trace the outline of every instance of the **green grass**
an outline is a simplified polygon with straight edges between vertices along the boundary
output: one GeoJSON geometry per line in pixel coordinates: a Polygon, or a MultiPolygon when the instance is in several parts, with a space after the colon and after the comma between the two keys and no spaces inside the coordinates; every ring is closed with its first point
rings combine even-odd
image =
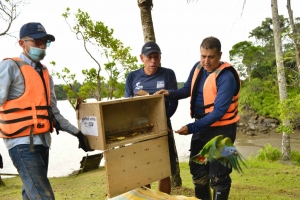
{"type": "MultiPolygon", "coordinates": [[[[269,154],[264,152],[264,159],[260,159],[258,154],[257,158],[252,157],[248,158],[247,168],[244,167],[244,173],[240,174],[235,171],[231,174],[232,180],[232,185],[229,200],[269,200],[285,200],[300,199],[300,167],[298,163],[292,162],[284,163],[277,161],[269,161],[269,154]]],[[[57,200],[70,199],[76,200],[93,199],[98,199],[102,200],[106,199],[107,194],[106,175],[105,169],[103,167],[93,171],[84,173],[78,176],[74,175],[69,177],[51,178],[50,179],[57,200]]],[[[6,186],[0,188],[0,200],[10,200],[21,199],[21,182],[18,176],[14,178],[2,179],[6,186]]],[[[179,188],[172,188],[172,195],[178,195],[193,196],[194,193],[188,163],[182,162],[184,163],[180,163],[181,175],[184,184],[179,188]]],[[[273,160],[273,150],[267,147],[273,160]]],[[[152,188],[157,190],[157,183],[153,183],[152,188]]],[[[296,159],[299,159],[299,153],[294,152],[296,159]]]]}

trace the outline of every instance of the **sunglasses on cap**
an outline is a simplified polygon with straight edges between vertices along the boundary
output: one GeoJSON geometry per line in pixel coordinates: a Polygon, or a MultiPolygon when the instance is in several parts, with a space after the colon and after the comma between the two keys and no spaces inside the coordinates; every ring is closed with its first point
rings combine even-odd
{"type": "Polygon", "coordinates": [[[21,40],[25,41],[33,41],[34,42],[36,46],[41,46],[43,44],[47,46],[48,48],[50,45],[51,41],[46,39],[39,39],[28,38],[24,39],[21,40]]]}

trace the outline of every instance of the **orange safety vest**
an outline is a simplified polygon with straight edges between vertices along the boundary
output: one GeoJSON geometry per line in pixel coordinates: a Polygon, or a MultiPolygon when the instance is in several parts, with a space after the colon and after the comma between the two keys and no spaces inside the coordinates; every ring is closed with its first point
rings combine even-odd
{"type": "MultiPolygon", "coordinates": [[[[231,70],[235,77],[238,89],[235,95],[232,99],[232,102],[228,109],[222,118],[211,125],[212,126],[222,126],[231,124],[236,123],[239,119],[240,118],[238,114],[238,100],[240,92],[240,79],[238,73],[229,63],[225,62],[223,62],[220,66],[219,68],[218,68],[209,75],[205,81],[203,87],[203,94],[204,104],[203,108],[205,109],[205,114],[203,115],[206,115],[213,111],[214,107],[214,102],[216,98],[217,92],[217,90],[216,79],[223,69],[227,68],[231,70]]],[[[196,90],[195,84],[199,83],[199,80],[197,80],[198,75],[200,77],[200,73],[203,72],[203,67],[199,64],[195,69],[192,79],[191,86],[191,117],[194,117],[193,109],[195,98],[193,98],[197,89],[196,90]]]]}
{"type": "Polygon", "coordinates": [[[24,87],[25,85],[24,93],[19,97],[15,99],[7,100],[0,108],[0,138],[13,138],[31,135],[32,134],[40,134],[53,131],[53,128],[51,120],[49,116],[50,102],[50,76],[48,70],[44,67],[42,71],[44,81],[34,68],[19,58],[12,58],[16,63],[19,67],[24,78],[24,87]]]}

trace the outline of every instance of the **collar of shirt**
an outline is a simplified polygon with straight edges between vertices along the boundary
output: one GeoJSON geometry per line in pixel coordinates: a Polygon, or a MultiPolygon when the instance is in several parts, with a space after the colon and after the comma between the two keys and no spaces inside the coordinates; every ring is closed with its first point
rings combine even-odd
{"type": "Polygon", "coordinates": [[[148,75],[145,73],[144,68],[144,67],[140,69],[142,71],[140,71],[142,76],[148,77],[159,74],[161,69],[161,66],[158,66],[157,70],[154,74],[148,75]]]}
{"type": "Polygon", "coordinates": [[[24,62],[25,62],[32,66],[34,69],[36,65],[34,62],[33,62],[27,57],[22,53],[21,52],[20,57],[24,62]]]}

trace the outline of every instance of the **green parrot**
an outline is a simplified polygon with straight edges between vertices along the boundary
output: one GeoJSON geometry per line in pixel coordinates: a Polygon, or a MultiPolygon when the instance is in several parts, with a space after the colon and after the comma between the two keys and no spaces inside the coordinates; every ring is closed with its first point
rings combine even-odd
{"type": "Polygon", "coordinates": [[[245,159],[237,150],[234,146],[231,139],[222,135],[218,135],[213,138],[205,144],[202,150],[196,155],[192,157],[191,156],[191,161],[195,162],[199,164],[203,164],[213,160],[215,159],[225,166],[230,167],[234,169],[239,173],[243,172],[241,166],[241,164],[247,167],[245,163],[245,159]]]}

